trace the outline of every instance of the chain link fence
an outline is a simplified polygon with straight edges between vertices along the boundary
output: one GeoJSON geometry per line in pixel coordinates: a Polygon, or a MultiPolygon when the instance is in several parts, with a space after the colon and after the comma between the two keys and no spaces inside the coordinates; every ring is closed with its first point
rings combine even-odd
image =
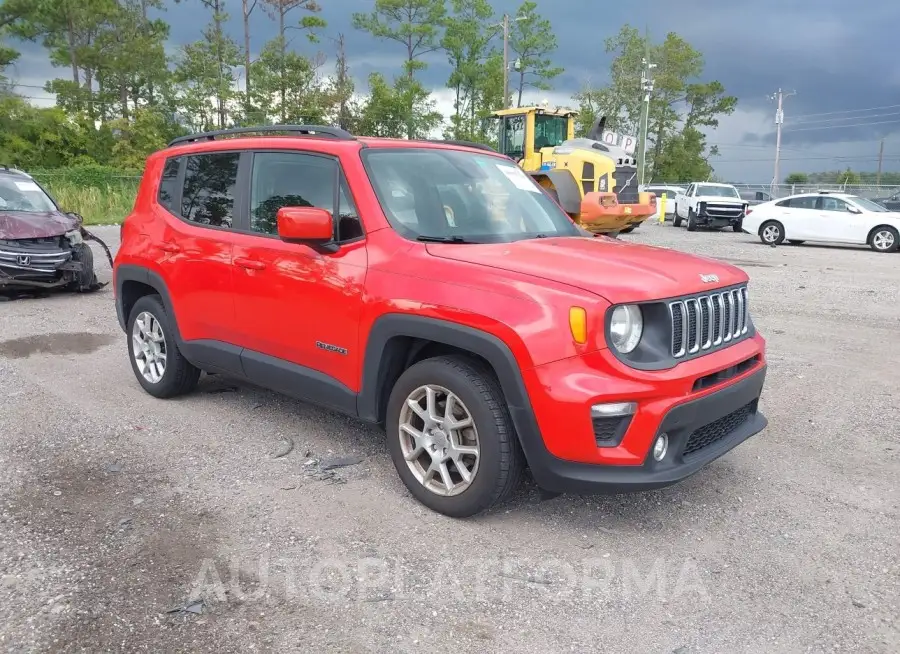
{"type": "Polygon", "coordinates": [[[870,199],[891,197],[900,191],[900,186],[874,185],[844,185],[837,183],[778,184],[780,185],[761,184],[733,183],[742,196],[748,197],[760,194],[767,194],[773,198],[779,198],[797,194],[824,190],[842,192],[870,199]]]}

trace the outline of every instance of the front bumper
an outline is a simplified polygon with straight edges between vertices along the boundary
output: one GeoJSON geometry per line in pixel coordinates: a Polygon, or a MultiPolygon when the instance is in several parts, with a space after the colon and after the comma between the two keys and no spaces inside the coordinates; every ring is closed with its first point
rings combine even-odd
{"type": "Polygon", "coordinates": [[[713,227],[724,226],[731,226],[739,223],[745,218],[745,211],[741,207],[739,211],[712,207],[707,208],[701,205],[697,215],[697,221],[700,225],[713,227]]]}
{"type": "Polygon", "coordinates": [[[72,250],[59,244],[60,239],[42,239],[31,241],[0,241],[0,289],[53,288],[64,286],[72,282],[82,270],[82,263],[74,259],[72,250]]]}
{"type": "MultiPolygon", "coordinates": [[[[683,381],[688,383],[687,390],[676,381],[652,385],[623,381],[615,384],[623,390],[609,397],[609,401],[637,400],[639,410],[618,433],[619,443],[611,447],[599,447],[591,428],[585,405],[558,407],[554,421],[538,414],[538,422],[542,423],[536,439],[523,438],[522,442],[533,476],[540,487],[553,492],[598,493],[632,492],[664,487],[685,479],[766,427],[768,421],[757,409],[766,374],[766,365],[761,352],[749,357],[750,364],[733,377],[704,391],[693,393],[689,390],[697,378],[690,374],[683,381]],[[661,433],[667,433],[669,440],[668,452],[660,463],[650,455],[653,443],[661,433]],[[667,398],[663,388],[672,393],[667,398]]],[[[754,343],[754,338],[734,347],[745,350],[737,356],[743,357],[754,343]]],[[[573,371],[574,384],[584,386],[587,380],[573,371]]],[[[568,392],[557,383],[556,392],[568,392]]]]}

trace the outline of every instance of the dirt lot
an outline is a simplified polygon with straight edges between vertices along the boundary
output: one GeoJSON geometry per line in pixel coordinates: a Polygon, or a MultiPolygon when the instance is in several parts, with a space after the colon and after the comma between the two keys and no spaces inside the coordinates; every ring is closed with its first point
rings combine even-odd
{"type": "MultiPolygon", "coordinates": [[[[381,432],[330,413],[221,378],[205,377],[195,395],[176,401],[154,401],[134,381],[108,287],[95,295],[0,302],[0,650],[419,652],[423,649],[488,652],[900,652],[900,372],[896,346],[900,324],[900,257],[857,248],[765,247],[748,234],[687,232],[669,225],[645,225],[628,238],[723,258],[749,271],[754,319],[769,341],[770,371],[761,407],[770,420],[769,429],[677,487],[636,496],[542,498],[526,484],[514,502],[478,519],[455,521],[427,511],[408,495],[391,466],[381,432]],[[336,457],[362,457],[355,465],[328,469],[336,457]],[[295,440],[293,451],[283,454],[285,436],[295,440]]],[[[98,230],[113,245],[118,230],[98,230]]]]}

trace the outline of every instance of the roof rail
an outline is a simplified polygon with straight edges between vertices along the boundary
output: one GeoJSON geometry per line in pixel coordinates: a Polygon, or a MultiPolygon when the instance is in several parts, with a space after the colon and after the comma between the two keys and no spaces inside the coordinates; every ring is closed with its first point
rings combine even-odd
{"type": "Polygon", "coordinates": [[[280,132],[285,132],[293,135],[310,136],[321,136],[345,140],[356,140],[356,137],[345,130],[337,127],[316,125],[265,125],[263,126],[241,127],[198,133],[179,137],[169,142],[167,147],[204,140],[213,141],[219,137],[243,134],[280,132]]]}
{"type": "Polygon", "coordinates": [[[443,144],[460,146],[474,148],[492,152],[497,152],[497,150],[490,146],[485,144],[462,140],[429,139],[425,139],[426,142],[439,143],[443,144]]]}

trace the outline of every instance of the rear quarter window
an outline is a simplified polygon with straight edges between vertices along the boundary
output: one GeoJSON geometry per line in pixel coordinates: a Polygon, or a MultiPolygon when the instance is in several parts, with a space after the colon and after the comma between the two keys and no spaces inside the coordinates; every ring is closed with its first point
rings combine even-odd
{"type": "Polygon", "coordinates": [[[176,157],[167,159],[164,165],[158,192],[158,203],[174,215],[179,215],[180,211],[176,205],[178,198],[178,188],[177,183],[182,157],[176,157]]]}

